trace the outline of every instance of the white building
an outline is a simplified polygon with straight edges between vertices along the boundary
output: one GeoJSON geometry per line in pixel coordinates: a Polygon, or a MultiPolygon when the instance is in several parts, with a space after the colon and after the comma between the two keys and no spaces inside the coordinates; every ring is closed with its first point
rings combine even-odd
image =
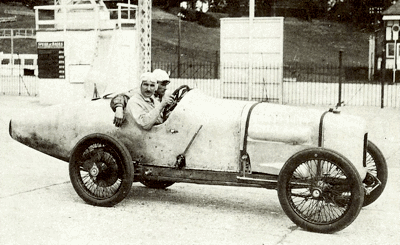
{"type": "Polygon", "coordinates": [[[126,90],[131,87],[138,76],[139,69],[138,48],[138,37],[136,25],[136,5],[118,3],[118,9],[113,10],[107,9],[102,0],[98,1],[92,0],[88,1],[80,0],[59,0],[53,5],[35,6],[36,30],[36,36],[38,52],[38,76],[40,80],[39,89],[39,95],[42,103],[53,103],[68,102],[86,98],[91,99],[96,89],[97,94],[126,90]]]}

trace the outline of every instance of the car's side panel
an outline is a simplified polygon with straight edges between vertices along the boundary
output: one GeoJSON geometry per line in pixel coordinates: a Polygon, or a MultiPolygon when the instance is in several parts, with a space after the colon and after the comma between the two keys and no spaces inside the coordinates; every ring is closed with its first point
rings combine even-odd
{"type": "Polygon", "coordinates": [[[247,151],[250,157],[252,171],[273,174],[278,174],[281,168],[288,158],[297,152],[312,146],[316,146],[318,139],[318,129],[320,116],[322,111],[311,109],[265,103],[261,103],[254,108],[251,114],[248,132],[247,145],[247,151]]]}
{"type": "Polygon", "coordinates": [[[202,126],[186,153],[186,169],[236,172],[239,170],[239,165],[241,134],[241,121],[243,109],[249,102],[216,99],[205,95],[196,90],[193,90],[184,97],[164,124],[157,126],[162,133],[155,137],[146,141],[149,146],[157,156],[151,164],[159,166],[167,166],[171,165],[171,161],[175,162],[177,155],[183,153],[198,129],[202,126]],[[165,159],[165,151],[172,152],[173,159],[165,159]],[[155,149],[157,144],[163,147],[155,149]],[[157,137],[161,135],[165,135],[165,137],[157,137]]]}
{"type": "Polygon", "coordinates": [[[285,162],[293,155],[298,152],[312,146],[308,145],[292,145],[284,143],[275,142],[267,141],[260,141],[248,140],[248,147],[247,147],[251,162],[251,168],[252,172],[266,173],[269,174],[278,175],[285,162]]]}
{"type": "Polygon", "coordinates": [[[364,135],[366,132],[366,124],[364,120],[358,117],[329,112],[325,113],[319,110],[262,103],[256,106],[251,115],[249,129],[247,150],[251,160],[252,171],[273,174],[278,174],[281,168],[288,158],[297,152],[312,146],[319,146],[319,140],[321,140],[321,147],[331,149],[341,153],[344,156],[349,159],[356,168],[363,179],[365,175],[365,170],[362,165],[363,160],[364,135]],[[318,129],[322,127],[321,131],[318,129]]]}
{"type": "Polygon", "coordinates": [[[88,101],[84,101],[72,104],[63,104],[47,107],[39,110],[26,112],[20,115],[14,117],[11,121],[11,136],[15,139],[37,150],[63,160],[68,161],[71,151],[78,141],[87,135],[94,133],[102,133],[113,136],[117,129],[113,126],[112,121],[114,116],[112,111],[108,105],[109,101],[103,101],[99,100],[94,102],[88,101]]]}
{"type": "Polygon", "coordinates": [[[323,129],[322,146],[327,148],[332,149],[340,153],[352,162],[358,171],[362,179],[364,179],[366,173],[366,169],[363,166],[364,135],[367,133],[366,125],[366,121],[359,117],[348,115],[340,114],[328,113],[325,117],[323,121],[323,129]]]}

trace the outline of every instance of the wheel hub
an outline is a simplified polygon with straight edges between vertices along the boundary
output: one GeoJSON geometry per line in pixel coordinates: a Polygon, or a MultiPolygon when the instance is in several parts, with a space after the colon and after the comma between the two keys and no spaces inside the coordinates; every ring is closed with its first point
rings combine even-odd
{"type": "Polygon", "coordinates": [[[317,182],[313,188],[311,189],[311,193],[314,198],[318,198],[322,196],[323,195],[323,191],[327,188],[327,184],[320,180],[321,181],[317,181],[317,182]]]}
{"type": "Polygon", "coordinates": [[[363,182],[368,186],[372,186],[375,185],[375,175],[374,177],[371,173],[367,172],[366,176],[363,182]]]}
{"type": "Polygon", "coordinates": [[[95,162],[89,171],[90,175],[93,177],[97,177],[99,173],[100,172],[98,167],[97,166],[95,162]]]}
{"type": "Polygon", "coordinates": [[[321,196],[322,192],[319,188],[314,188],[312,191],[312,196],[315,198],[319,198],[321,196]]]}

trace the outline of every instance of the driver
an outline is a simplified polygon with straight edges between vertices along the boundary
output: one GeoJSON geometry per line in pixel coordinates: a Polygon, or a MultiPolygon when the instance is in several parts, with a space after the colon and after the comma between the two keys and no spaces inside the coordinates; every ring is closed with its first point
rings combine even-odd
{"type": "Polygon", "coordinates": [[[161,102],[164,95],[166,94],[167,86],[170,82],[170,79],[168,74],[166,71],[159,69],[155,69],[153,72],[154,75],[157,81],[158,87],[156,91],[155,92],[154,96],[161,102]]]}
{"type": "MultiPolygon", "coordinates": [[[[124,114],[124,110],[128,102],[128,101],[132,96],[134,92],[134,89],[133,89],[129,91],[128,92],[116,95],[111,101],[110,106],[115,113],[114,119],[113,123],[114,123],[116,127],[120,127],[125,119],[124,114]]],[[[158,84],[158,87],[154,94],[154,97],[158,99],[160,103],[161,102],[163,97],[165,94],[167,89],[167,85],[170,83],[170,79],[168,74],[166,71],[159,69],[155,69],[153,72],[158,84]]]]}
{"type": "Polygon", "coordinates": [[[164,123],[161,114],[165,106],[173,103],[174,101],[173,96],[164,96],[160,103],[156,98],[155,100],[154,94],[157,89],[158,84],[156,79],[153,73],[147,72],[142,74],[140,78],[141,83],[139,91],[134,91],[126,107],[126,111],[131,114],[136,123],[144,129],[147,130],[151,129],[153,125],[164,123]]]}

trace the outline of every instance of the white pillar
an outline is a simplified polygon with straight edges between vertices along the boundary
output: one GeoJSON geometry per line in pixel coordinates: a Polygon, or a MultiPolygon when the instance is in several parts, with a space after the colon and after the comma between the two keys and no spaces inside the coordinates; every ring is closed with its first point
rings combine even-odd
{"type": "Polygon", "coordinates": [[[252,51],[253,43],[253,22],[254,16],[255,0],[248,0],[250,1],[249,8],[249,50],[248,65],[249,73],[248,96],[248,100],[252,100],[253,81],[253,49],[252,51]]]}
{"type": "Polygon", "coordinates": [[[255,0],[248,0],[250,1],[249,8],[250,8],[249,11],[249,15],[250,19],[253,19],[254,18],[255,6],[255,0]]]}

